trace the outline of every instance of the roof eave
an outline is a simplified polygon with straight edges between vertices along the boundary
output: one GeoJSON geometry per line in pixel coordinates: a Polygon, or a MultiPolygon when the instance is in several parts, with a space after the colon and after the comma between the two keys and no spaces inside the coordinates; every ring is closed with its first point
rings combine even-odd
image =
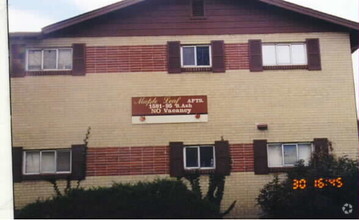
{"type": "Polygon", "coordinates": [[[308,8],[291,3],[281,0],[259,0],[259,1],[264,3],[293,11],[302,14],[313,17],[342,26],[359,31],[359,23],[341,18],[336,16],[331,15],[321,12],[308,8]]]}
{"type": "Polygon", "coordinates": [[[113,4],[94,10],[78,16],[62,21],[53,24],[42,28],[42,33],[44,34],[48,34],[55,31],[71,26],[90,19],[100,16],[113,11],[128,7],[135,4],[145,1],[146,0],[122,0],[124,1],[117,2],[113,4]]]}
{"type": "Polygon", "coordinates": [[[41,32],[11,32],[13,33],[9,33],[9,38],[13,39],[16,38],[24,39],[24,38],[28,39],[29,38],[41,38],[42,34],[41,32]]]}

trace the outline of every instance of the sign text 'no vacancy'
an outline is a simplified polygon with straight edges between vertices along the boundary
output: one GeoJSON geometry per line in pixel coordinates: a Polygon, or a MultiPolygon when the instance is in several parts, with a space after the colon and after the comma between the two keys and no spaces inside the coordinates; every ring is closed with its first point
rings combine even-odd
{"type": "Polygon", "coordinates": [[[167,96],[165,97],[132,97],[132,123],[135,124],[163,123],[170,123],[203,122],[208,122],[207,96],[167,96]]]}

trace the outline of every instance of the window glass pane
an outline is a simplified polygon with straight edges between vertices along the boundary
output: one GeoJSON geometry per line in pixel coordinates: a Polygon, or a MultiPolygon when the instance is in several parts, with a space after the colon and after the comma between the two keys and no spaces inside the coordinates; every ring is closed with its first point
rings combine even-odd
{"type": "Polygon", "coordinates": [[[28,70],[41,70],[41,66],[42,54],[41,50],[29,50],[28,53],[28,70]]]}
{"type": "Polygon", "coordinates": [[[200,147],[200,167],[208,168],[209,167],[214,167],[214,163],[213,148],[212,146],[207,146],[209,147],[200,147]]]}
{"type": "Polygon", "coordinates": [[[288,45],[277,45],[276,48],[277,59],[277,63],[280,65],[290,64],[290,46],[288,45]]]}
{"type": "Polygon", "coordinates": [[[59,49],[59,54],[58,69],[72,69],[72,50],[70,49],[59,49]]]}
{"type": "Polygon", "coordinates": [[[25,173],[40,173],[40,152],[26,152],[25,167],[25,173]]]}
{"type": "Polygon", "coordinates": [[[280,144],[270,144],[272,145],[268,145],[268,166],[271,167],[281,167],[282,165],[282,148],[280,144]]]}
{"type": "Polygon", "coordinates": [[[194,66],[195,64],[195,47],[184,47],[182,48],[183,52],[183,65],[186,66],[194,66]]]}
{"type": "Polygon", "coordinates": [[[71,157],[70,151],[57,151],[57,171],[62,172],[70,172],[70,155],[71,157]]]}
{"type": "Polygon", "coordinates": [[[44,63],[43,65],[44,69],[56,69],[56,65],[57,59],[56,50],[44,50],[44,63]]]}
{"type": "Polygon", "coordinates": [[[305,165],[309,165],[309,161],[311,157],[311,144],[299,144],[298,147],[298,159],[300,160],[304,160],[305,164],[304,162],[305,165]]]}
{"type": "Polygon", "coordinates": [[[55,152],[42,152],[41,155],[41,173],[54,173],[56,171],[55,168],[55,152]]]}
{"type": "Polygon", "coordinates": [[[287,165],[294,165],[297,161],[297,156],[296,145],[294,144],[285,144],[284,146],[283,144],[284,158],[284,164],[287,165]]]}
{"type": "Polygon", "coordinates": [[[262,47],[263,61],[263,65],[266,66],[276,65],[276,60],[275,45],[263,45],[262,47]]]}
{"type": "Polygon", "coordinates": [[[294,44],[291,46],[292,60],[292,64],[301,65],[306,65],[307,63],[307,61],[306,48],[304,44],[294,44]]]}
{"type": "Polygon", "coordinates": [[[197,66],[209,66],[210,64],[209,51],[209,47],[207,46],[199,46],[195,49],[197,49],[197,66]]]}
{"type": "Polygon", "coordinates": [[[198,167],[198,148],[186,148],[186,167],[198,167]]]}

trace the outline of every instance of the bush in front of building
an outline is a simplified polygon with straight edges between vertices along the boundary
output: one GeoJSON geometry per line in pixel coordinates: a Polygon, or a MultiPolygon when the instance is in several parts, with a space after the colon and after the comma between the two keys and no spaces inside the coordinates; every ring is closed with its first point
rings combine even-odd
{"type": "Polygon", "coordinates": [[[217,209],[212,203],[205,199],[199,198],[191,191],[186,186],[182,181],[168,180],[156,180],[153,182],[139,182],[135,184],[115,184],[111,187],[101,187],[89,189],[71,189],[64,195],[59,195],[51,199],[36,202],[28,205],[18,212],[16,218],[216,218],[221,217],[217,209]]]}
{"type": "Polygon", "coordinates": [[[257,198],[257,202],[263,212],[262,217],[267,218],[358,218],[358,162],[354,160],[344,157],[336,158],[331,155],[318,155],[313,157],[308,166],[304,166],[302,161],[287,173],[287,177],[281,182],[277,175],[273,181],[265,185],[257,198]]]}

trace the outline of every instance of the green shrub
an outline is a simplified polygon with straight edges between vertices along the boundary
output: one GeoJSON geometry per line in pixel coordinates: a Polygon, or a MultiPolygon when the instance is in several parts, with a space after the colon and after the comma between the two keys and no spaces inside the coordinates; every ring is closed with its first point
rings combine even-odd
{"type": "Polygon", "coordinates": [[[128,184],[115,184],[111,187],[103,187],[88,189],[72,189],[67,194],[54,197],[45,201],[38,201],[25,207],[17,213],[17,218],[216,218],[220,216],[214,205],[205,199],[199,198],[180,181],[166,180],[157,180],[153,182],[140,182],[134,185],[128,184]]]}
{"type": "Polygon", "coordinates": [[[302,162],[298,163],[295,168],[288,172],[287,177],[284,181],[280,182],[277,176],[273,181],[264,186],[257,198],[257,202],[263,212],[263,217],[268,218],[358,218],[358,167],[356,161],[343,157],[337,159],[333,156],[329,155],[325,156],[321,155],[312,159],[309,166],[305,167],[302,162]],[[326,179],[334,179],[342,177],[343,186],[339,188],[328,183],[322,187],[314,187],[314,181],[321,178],[326,179]],[[299,188],[295,190],[293,188],[294,179],[300,180],[305,178],[307,186],[301,185],[304,189],[299,188]],[[345,203],[352,205],[352,213],[345,214],[342,208],[345,203]]]}

